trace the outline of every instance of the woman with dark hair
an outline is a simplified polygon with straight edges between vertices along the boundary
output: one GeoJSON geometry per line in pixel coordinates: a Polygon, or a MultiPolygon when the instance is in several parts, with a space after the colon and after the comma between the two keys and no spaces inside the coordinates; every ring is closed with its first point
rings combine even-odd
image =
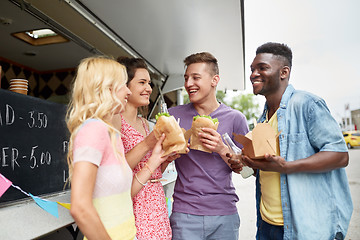
{"type": "MultiPolygon", "coordinates": [[[[172,237],[164,191],[161,182],[159,181],[162,177],[162,173],[170,161],[179,156],[177,155],[169,158],[162,165],[155,169],[150,168],[147,162],[152,152],[148,152],[140,162],[129,162],[134,174],[144,169],[151,173],[151,179],[143,184],[143,188],[139,192],[133,199],[133,203],[135,219],[137,231],[136,237],[140,240],[170,240],[172,237]]],[[[142,59],[137,58],[119,57],[118,62],[125,66],[128,74],[128,80],[127,85],[132,93],[129,97],[125,110],[121,114],[117,122],[117,126],[121,132],[124,145],[125,153],[129,151],[150,134],[149,125],[146,119],[147,107],[150,102],[150,97],[152,90],[150,76],[145,61],[142,59]]]]}

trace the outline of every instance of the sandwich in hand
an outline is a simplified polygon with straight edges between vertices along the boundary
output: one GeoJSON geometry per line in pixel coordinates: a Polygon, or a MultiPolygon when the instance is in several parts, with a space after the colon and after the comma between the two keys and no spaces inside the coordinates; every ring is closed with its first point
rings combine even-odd
{"type": "Polygon", "coordinates": [[[190,144],[190,148],[202,151],[211,153],[212,151],[204,146],[200,140],[199,133],[202,132],[201,128],[211,128],[215,130],[217,130],[219,123],[217,118],[214,118],[214,119],[209,116],[205,115],[198,115],[193,118],[192,126],[191,129],[190,144]]]}
{"type": "Polygon", "coordinates": [[[173,116],[168,113],[158,113],[156,116],[156,123],[153,130],[156,138],[159,139],[163,132],[165,134],[165,138],[162,144],[163,150],[165,151],[163,155],[164,156],[168,155],[174,152],[179,153],[186,153],[187,143],[184,136],[184,129],[181,129],[178,123],[173,116]]]}

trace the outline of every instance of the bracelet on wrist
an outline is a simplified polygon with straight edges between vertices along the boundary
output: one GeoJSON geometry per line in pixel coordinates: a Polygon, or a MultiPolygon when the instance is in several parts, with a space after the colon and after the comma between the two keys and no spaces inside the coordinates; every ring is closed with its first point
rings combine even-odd
{"type": "Polygon", "coordinates": [[[145,184],[140,181],[137,175],[138,174],[133,175],[135,176],[135,178],[141,185],[146,186],[147,185],[147,181],[145,184]]]}
{"type": "Polygon", "coordinates": [[[151,174],[152,176],[153,174],[153,172],[150,168],[146,162],[145,165],[144,165],[151,174]]]}

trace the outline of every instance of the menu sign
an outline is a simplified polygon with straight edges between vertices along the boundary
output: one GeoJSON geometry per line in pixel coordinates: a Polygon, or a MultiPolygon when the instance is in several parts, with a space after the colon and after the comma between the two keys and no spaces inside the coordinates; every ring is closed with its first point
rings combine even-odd
{"type": "MultiPolygon", "coordinates": [[[[10,180],[13,184],[34,195],[42,195],[62,191],[68,176],[66,160],[67,150],[69,135],[65,121],[66,106],[61,104],[54,103],[40,99],[0,89],[0,173],[10,180]]],[[[27,197],[17,189],[9,188],[0,199],[0,204],[6,202],[12,201],[27,197]]]]}

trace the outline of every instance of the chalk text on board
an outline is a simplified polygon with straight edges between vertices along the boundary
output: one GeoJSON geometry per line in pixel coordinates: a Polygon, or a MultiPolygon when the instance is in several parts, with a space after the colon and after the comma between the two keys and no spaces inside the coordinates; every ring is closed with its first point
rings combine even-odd
{"type": "Polygon", "coordinates": [[[67,170],[63,170],[63,182],[66,183],[67,183],[68,179],[69,179],[68,172],[67,170]]]}
{"type": "Polygon", "coordinates": [[[5,107],[5,113],[6,114],[2,115],[0,110],[0,126],[5,125],[10,125],[14,123],[15,119],[15,112],[13,108],[10,105],[6,104],[5,107]]]}
{"type": "Polygon", "coordinates": [[[27,122],[27,126],[30,128],[47,128],[48,124],[48,118],[46,114],[42,112],[33,111],[29,111],[27,116],[17,116],[15,110],[11,105],[7,104],[5,106],[5,111],[3,111],[3,115],[1,111],[0,112],[0,126],[6,126],[14,124],[14,123],[17,118],[20,120],[24,120],[24,118],[27,122]]]}
{"type": "Polygon", "coordinates": [[[47,115],[41,112],[29,111],[30,122],[28,122],[29,129],[30,128],[36,127],[39,128],[46,128],[47,126],[48,121],[47,120],[47,115]]]}
{"type": "Polygon", "coordinates": [[[51,156],[50,152],[46,151],[45,153],[43,152],[41,152],[40,157],[40,159],[35,157],[35,149],[39,147],[37,146],[33,146],[31,151],[31,155],[29,159],[32,164],[30,166],[31,169],[35,169],[33,168],[40,166],[38,165],[43,165],[45,164],[50,165],[51,163],[51,156]]]}
{"type": "Polygon", "coordinates": [[[68,149],[68,143],[70,143],[66,140],[64,141],[63,142],[63,152],[66,153],[67,153],[68,149]]]}
{"type": "Polygon", "coordinates": [[[19,168],[20,166],[17,161],[19,153],[17,149],[16,148],[4,147],[3,147],[1,151],[1,160],[2,158],[1,165],[2,167],[6,167],[9,166],[9,161],[11,167],[13,171],[14,169],[16,164],[19,168]]]}
{"type": "MultiPolygon", "coordinates": [[[[16,148],[6,146],[8,147],[2,147],[1,150],[1,167],[10,167],[14,171],[16,167],[20,168],[20,164],[19,164],[18,160],[25,159],[28,157],[25,155],[20,155],[19,157],[19,150],[16,148]]],[[[47,151],[40,151],[39,153],[38,146],[36,145],[31,147],[31,150],[29,158],[29,162],[30,162],[29,166],[32,170],[33,169],[42,165],[50,165],[52,160],[51,152],[47,151]]]]}

